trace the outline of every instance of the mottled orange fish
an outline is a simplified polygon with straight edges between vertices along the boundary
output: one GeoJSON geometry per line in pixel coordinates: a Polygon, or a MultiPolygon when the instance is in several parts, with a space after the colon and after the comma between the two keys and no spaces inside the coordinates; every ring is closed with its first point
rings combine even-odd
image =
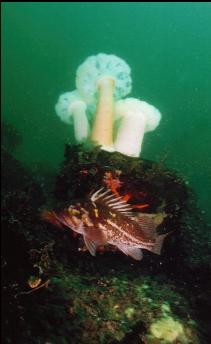
{"type": "Polygon", "coordinates": [[[96,252],[98,246],[108,244],[113,245],[123,252],[125,254],[137,260],[142,260],[142,249],[146,249],[157,254],[160,254],[163,242],[167,234],[158,235],[156,231],[158,224],[155,220],[156,215],[140,213],[135,217],[131,207],[121,196],[118,197],[109,190],[101,188],[90,196],[87,202],[82,205],[80,204],[72,205],[67,209],[57,214],[53,211],[53,216],[56,217],[54,223],[56,224],[60,223],[70,228],[83,236],[85,244],[91,255],[95,256],[96,252]]]}

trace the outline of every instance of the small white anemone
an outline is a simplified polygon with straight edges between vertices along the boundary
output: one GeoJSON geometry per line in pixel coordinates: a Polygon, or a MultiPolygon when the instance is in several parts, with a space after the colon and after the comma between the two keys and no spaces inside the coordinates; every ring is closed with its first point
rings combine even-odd
{"type": "Polygon", "coordinates": [[[76,83],[77,89],[83,99],[88,103],[97,103],[97,108],[93,128],[91,135],[91,139],[101,146],[103,150],[113,151],[113,128],[114,106],[114,99],[119,99],[127,95],[131,90],[132,80],[131,82],[130,68],[125,61],[114,55],[101,54],[88,57],[79,67],[76,73],[76,83]]]}
{"type": "Polygon", "coordinates": [[[72,92],[67,92],[59,96],[58,102],[55,106],[55,110],[57,115],[59,116],[61,120],[67,124],[73,124],[74,128],[74,132],[75,138],[77,142],[80,142],[86,139],[87,139],[89,132],[89,127],[88,120],[86,114],[86,108],[87,108],[86,104],[82,99],[76,90],[72,92]]]}
{"type": "Polygon", "coordinates": [[[161,117],[160,112],[153,106],[144,101],[139,100],[134,98],[129,98],[117,101],[115,105],[115,114],[117,119],[121,118],[121,122],[119,127],[117,133],[116,139],[114,143],[115,150],[123,154],[133,157],[139,157],[145,132],[154,131],[159,124],[161,117]]]}

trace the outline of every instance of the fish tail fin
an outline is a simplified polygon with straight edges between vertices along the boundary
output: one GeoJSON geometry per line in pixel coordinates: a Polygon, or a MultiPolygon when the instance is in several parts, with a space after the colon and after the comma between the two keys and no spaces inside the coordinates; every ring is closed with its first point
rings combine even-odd
{"type": "Polygon", "coordinates": [[[153,248],[152,251],[154,253],[159,255],[161,254],[162,246],[163,248],[163,243],[165,239],[171,232],[163,234],[157,236],[156,240],[155,238],[155,243],[153,248]]]}

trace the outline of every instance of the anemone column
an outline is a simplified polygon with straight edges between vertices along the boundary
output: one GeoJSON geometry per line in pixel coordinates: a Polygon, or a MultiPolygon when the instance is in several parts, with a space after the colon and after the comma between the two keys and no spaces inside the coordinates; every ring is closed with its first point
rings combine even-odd
{"type": "Polygon", "coordinates": [[[99,96],[96,114],[93,127],[91,138],[94,142],[95,141],[107,149],[112,149],[113,141],[112,133],[113,125],[113,113],[114,109],[113,98],[114,84],[115,84],[113,79],[108,77],[109,78],[102,78],[98,83],[99,92],[99,96]]]}

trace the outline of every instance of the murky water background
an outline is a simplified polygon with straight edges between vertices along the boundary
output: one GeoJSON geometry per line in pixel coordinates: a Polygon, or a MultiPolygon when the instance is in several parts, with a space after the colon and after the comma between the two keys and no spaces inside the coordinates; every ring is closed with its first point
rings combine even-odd
{"type": "Polygon", "coordinates": [[[167,157],[166,164],[181,173],[196,191],[201,209],[205,212],[206,220],[211,221],[210,209],[211,185],[211,71],[211,3],[206,3],[63,3],[3,3],[2,10],[2,66],[2,118],[14,125],[23,137],[23,143],[14,154],[22,162],[35,170],[37,166],[41,175],[45,169],[55,172],[63,158],[64,144],[68,141],[74,142],[71,128],[61,122],[55,114],[54,107],[59,94],[74,89],[76,67],[88,56],[101,52],[115,54],[125,60],[132,68],[133,88],[132,95],[153,104],[160,110],[163,116],[161,123],[157,130],[145,136],[142,156],[147,159],[157,160],[167,157]]]}

